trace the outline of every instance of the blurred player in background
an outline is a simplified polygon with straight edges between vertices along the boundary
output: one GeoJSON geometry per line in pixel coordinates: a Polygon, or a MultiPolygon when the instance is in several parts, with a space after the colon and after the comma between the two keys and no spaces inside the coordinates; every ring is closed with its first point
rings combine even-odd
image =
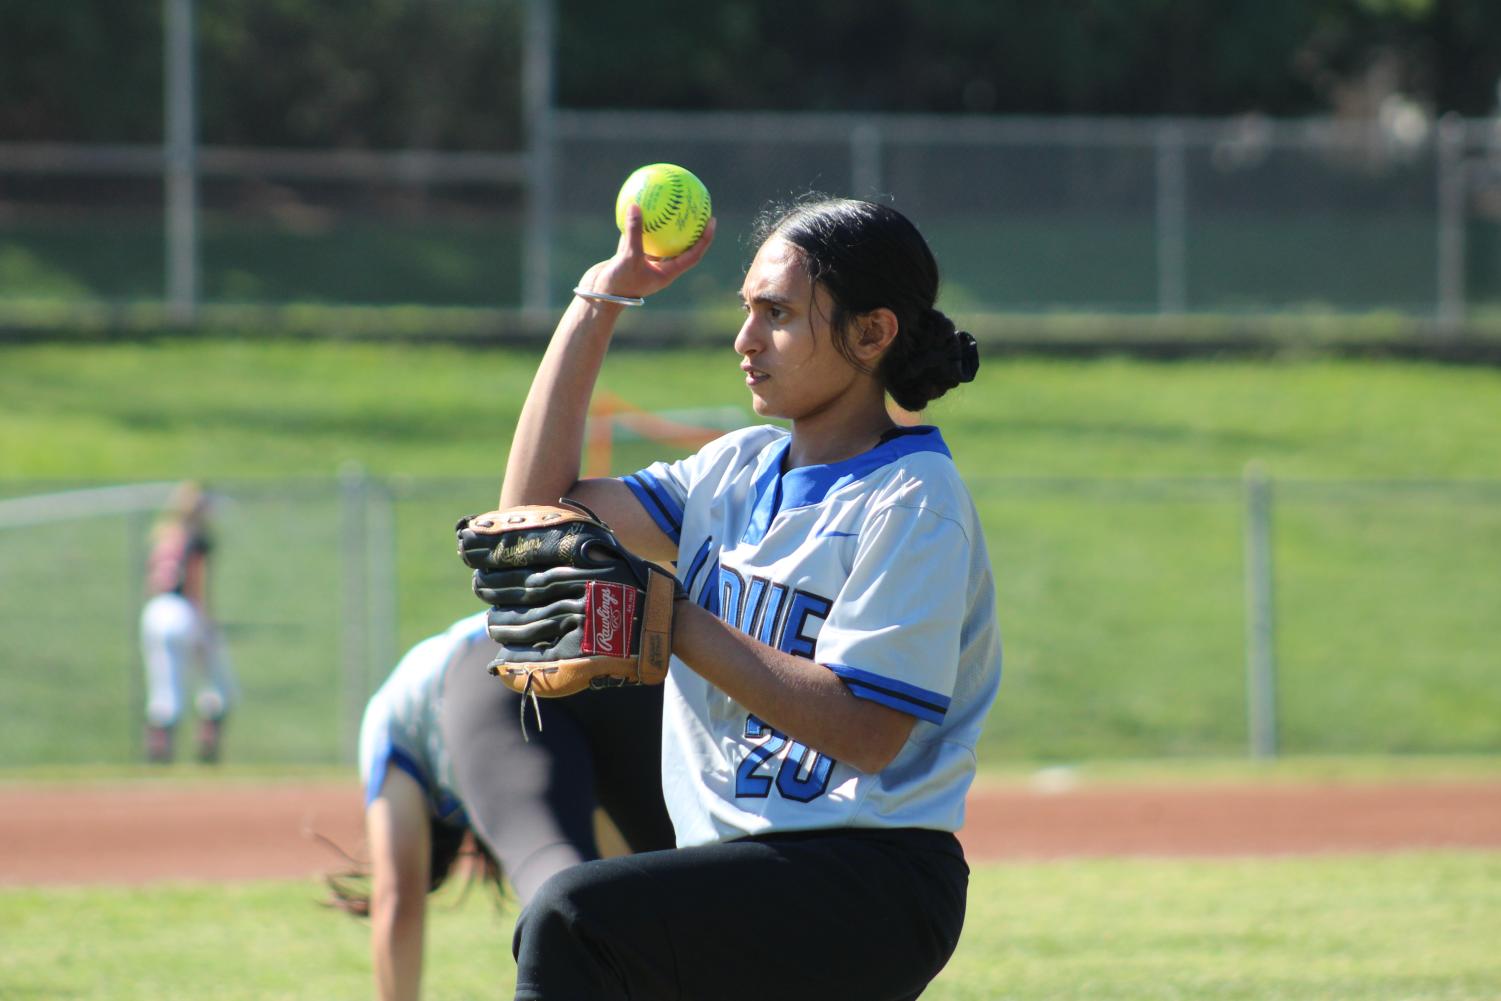
{"type": "Polygon", "coordinates": [[[153,528],[146,570],[147,601],[140,618],[140,639],[147,681],[146,724],[146,757],[151,763],[166,763],[173,759],[175,730],[183,715],[186,687],[194,685],[197,721],[196,752],[200,762],[218,762],[224,722],[236,695],[236,683],[219,626],[212,613],[209,598],[209,558],[214,548],[209,526],[211,499],[198,482],[188,481],[177,486],[153,528]]]}
{"type": "Polygon", "coordinates": [[[672,847],[673,835],[656,770],[638,767],[659,753],[662,689],[587,693],[547,713],[544,729],[523,730],[522,699],[486,671],[497,650],[485,631],[485,612],[466,617],[412,647],[367,704],[360,731],[359,764],[365,793],[369,889],[349,873],[330,878],[337,907],[371,919],[371,953],[380,1001],[413,1001],[420,993],[427,894],[440,886],[450,872],[467,832],[473,832],[483,876],[499,884],[503,876],[524,904],[548,877],[579,862],[602,857],[596,834],[596,808],[603,809],[620,841],[611,854],[672,847]]]}
{"type": "Polygon", "coordinates": [[[633,205],[615,255],[586,272],[541,361],[515,434],[501,494],[501,508],[572,498],[597,513],[638,557],[676,565],[686,595],[673,605],[671,670],[665,685],[661,777],[680,848],[574,866],[544,885],[516,923],[517,999],[904,1000],[917,997],[948,960],[962,928],[969,873],[956,833],[975,768],[975,745],[999,684],[1001,654],[993,577],[977,513],[937,428],[895,421],[886,400],[913,413],[977,372],[976,341],[935,308],[939,271],[925,240],[905,216],[870,201],[807,202],[765,216],[741,293],[745,319],[733,344],[757,415],[789,421],[733,431],[681,462],[658,462],[624,479],[579,479],[582,438],[591,392],[621,310],[668,285],[700,260],[714,229],[677,259],[648,258],[642,250],[640,213],[633,205]]]}

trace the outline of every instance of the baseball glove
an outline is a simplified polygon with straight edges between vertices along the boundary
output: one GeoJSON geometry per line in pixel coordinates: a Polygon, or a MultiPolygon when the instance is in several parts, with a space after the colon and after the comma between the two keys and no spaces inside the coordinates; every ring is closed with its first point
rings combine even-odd
{"type": "Polygon", "coordinates": [[[684,592],[669,570],[627,552],[610,529],[586,508],[565,499],[569,507],[523,506],[467,517],[457,523],[458,553],[474,571],[474,592],[492,607],[488,617],[488,634],[502,649],[489,670],[522,695],[561,697],[589,688],[663,683],[669,667],[674,600],[684,592]]]}

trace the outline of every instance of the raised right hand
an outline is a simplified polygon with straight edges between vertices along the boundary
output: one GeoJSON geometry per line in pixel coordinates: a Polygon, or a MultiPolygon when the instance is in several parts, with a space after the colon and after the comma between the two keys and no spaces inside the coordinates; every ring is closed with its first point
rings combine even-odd
{"type": "Polygon", "coordinates": [[[665,288],[700,261],[713,241],[717,220],[711,217],[698,241],[683,254],[670,258],[657,258],[646,255],[642,242],[642,216],[640,206],[629,205],[626,214],[626,229],[622,232],[614,256],[591,267],[580,280],[580,287],[592,291],[625,296],[647,297],[665,288]]]}

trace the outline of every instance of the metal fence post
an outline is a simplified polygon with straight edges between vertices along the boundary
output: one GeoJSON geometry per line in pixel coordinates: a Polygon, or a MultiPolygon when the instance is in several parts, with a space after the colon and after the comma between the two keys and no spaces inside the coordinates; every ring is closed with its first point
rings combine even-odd
{"type": "Polygon", "coordinates": [[[1156,228],[1157,301],[1159,314],[1175,314],[1183,312],[1186,307],[1186,184],[1185,145],[1183,129],[1177,122],[1166,122],[1158,125],[1155,136],[1156,162],[1155,212],[1156,228]]]}
{"type": "Polygon", "coordinates": [[[1278,751],[1277,692],[1275,655],[1274,576],[1272,552],[1272,484],[1260,465],[1252,461],[1246,466],[1244,474],[1245,516],[1244,539],[1248,721],[1250,755],[1260,759],[1274,758],[1278,751]]]}
{"type": "Polygon", "coordinates": [[[194,37],[193,0],[164,0],[165,142],[164,151],[166,231],[167,313],[172,324],[191,325],[196,315],[198,292],[198,228],[194,37]]]}
{"type": "Polygon", "coordinates": [[[1436,286],[1437,292],[1436,317],[1439,330],[1444,333],[1457,333],[1463,325],[1466,306],[1466,245],[1465,222],[1466,198],[1465,153],[1466,123],[1456,113],[1443,115],[1438,124],[1436,147],[1437,165],[1437,211],[1436,286]]]}
{"type": "Polygon", "coordinates": [[[882,179],[881,163],[882,137],[879,125],[873,121],[862,121],[854,126],[850,135],[851,163],[851,190],[854,197],[868,199],[877,197],[881,193],[882,179]]]}
{"type": "Polygon", "coordinates": [[[356,761],[359,726],[364,708],[364,682],[368,661],[368,599],[366,579],[368,564],[367,501],[368,485],[364,469],[358,463],[348,462],[339,471],[340,513],[340,551],[337,555],[341,572],[342,607],[341,672],[341,704],[338,760],[346,765],[356,761]]]}
{"type": "Polygon", "coordinates": [[[555,12],[553,0],[527,0],[525,11],[522,78],[523,115],[528,145],[526,176],[526,242],[523,255],[522,308],[531,323],[544,323],[550,310],[550,291],[553,230],[554,182],[554,86],[555,12]]]}
{"type": "Polygon", "coordinates": [[[144,576],[147,559],[146,541],[153,519],[149,512],[137,510],[127,513],[125,520],[127,582],[124,589],[126,594],[127,635],[131,639],[126,659],[128,678],[127,746],[130,760],[142,761],[145,754],[143,725],[145,721],[146,698],[144,672],[145,667],[141,660],[140,625],[145,598],[144,576]]]}
{"type": "Polygon", "coordinates": [[[395,516],[393,491],[387,480],[368,480],[367,504],[368,522],[367,528],[366,597],[369,620],[369,637],[365,669],[361,677],[360,700],[362,706],[384,678],[383,672],[394,666],[397,637],[398,595],[395,516]]]}

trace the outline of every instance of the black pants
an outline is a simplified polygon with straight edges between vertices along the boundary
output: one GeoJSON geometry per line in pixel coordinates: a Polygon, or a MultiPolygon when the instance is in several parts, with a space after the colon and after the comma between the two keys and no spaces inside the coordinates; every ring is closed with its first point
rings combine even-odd
{"type": "Polygon", "coordinates": [[[556,871],[600,856],[592,825],[595,806],[602,807],[635,852],[670,848],[675,842],[662,796],[660,779],[661,685],[582,693],[565,699],[541,700],[542,727],[539,731],[528,707],[527,740],[519,722],[520,697],[484,671],[449,670],[439,722],[454,765],[456,785],[474,831],[493,852],[523,903],[556,871]]]}
{"type": "Polygon", "coordinates": [[[512,948],[518,961],[516,1001],[766,1001],[907,1001],[917,997],[953,954],[963,922],[968,873],[957,839],[948,833],[915,830],[843,830],[774,835],[721,844],[590,862],[560,873],[545,883],[518,919],[512,948]]]}

